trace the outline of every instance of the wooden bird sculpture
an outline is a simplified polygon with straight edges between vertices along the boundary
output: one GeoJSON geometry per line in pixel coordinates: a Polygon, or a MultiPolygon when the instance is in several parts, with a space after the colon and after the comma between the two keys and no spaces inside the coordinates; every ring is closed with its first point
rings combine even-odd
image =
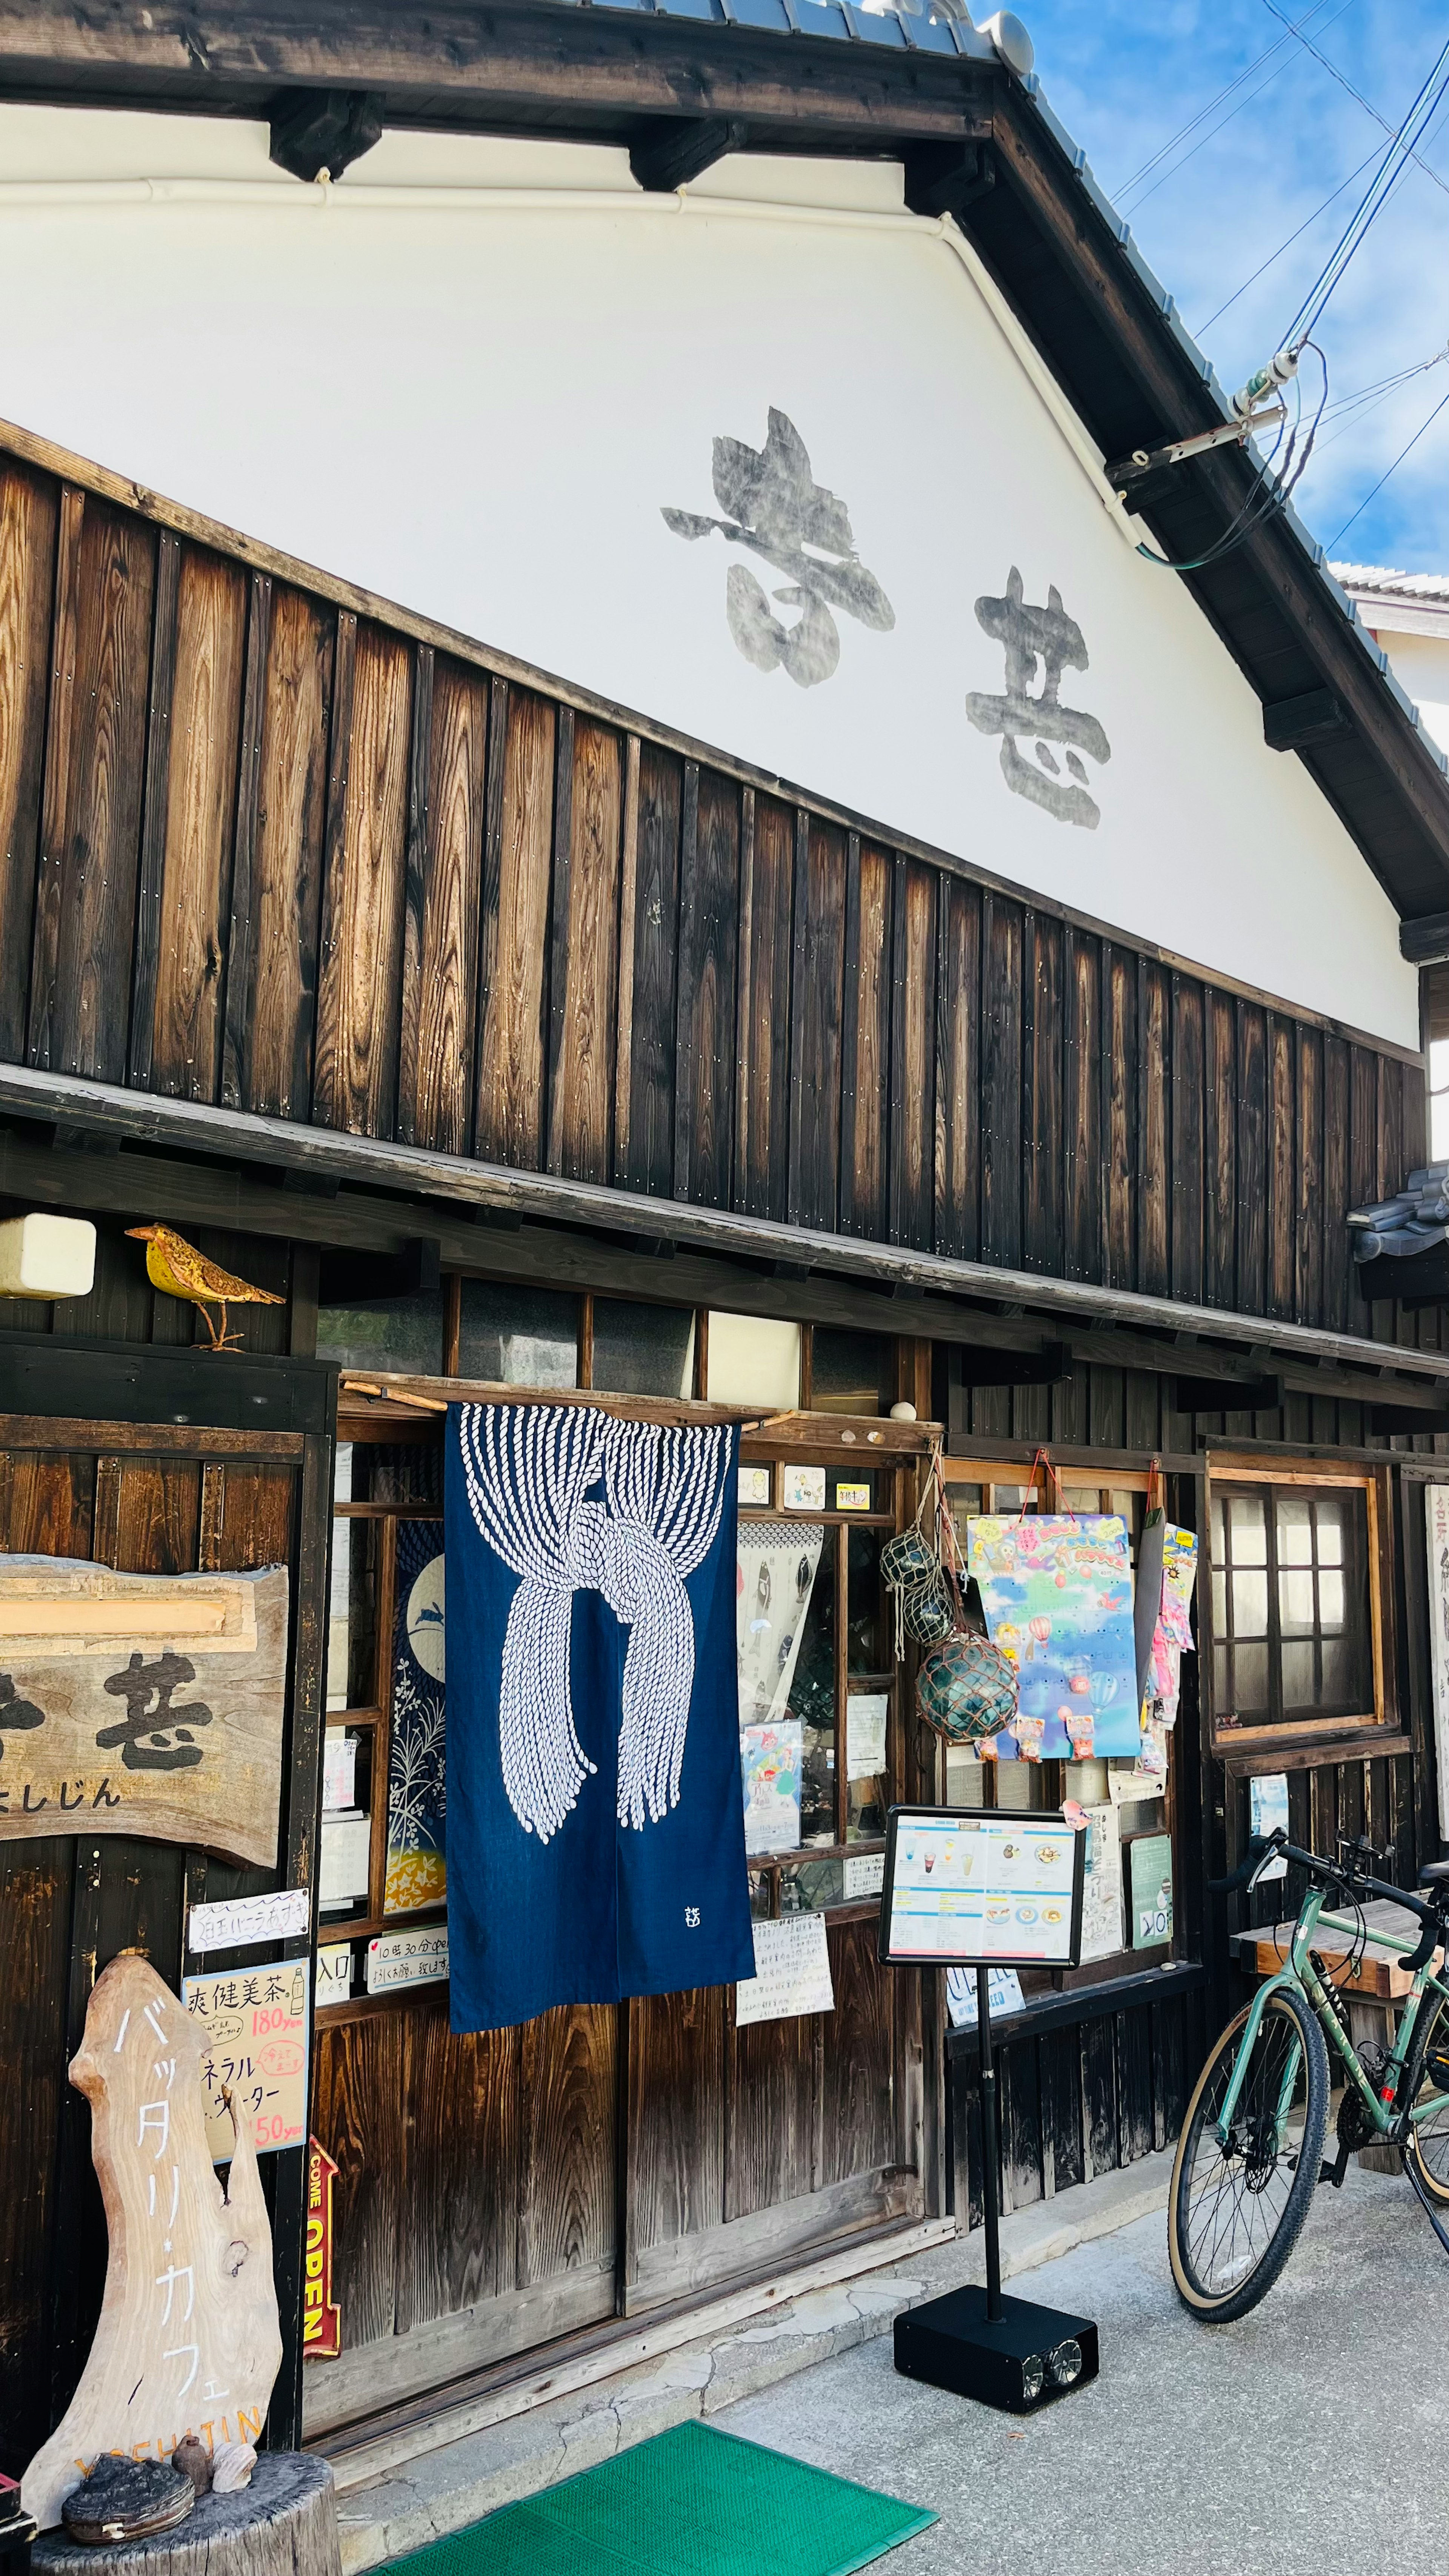
{"type": "Polygon", "coordinates": [[[218,1351],[241,1346],[241,1335],[227,1331],[227,1308],[232,1303],[284,1304],[283,1297],[255,1286],[224,1270],[169,1227],[154,1224],[127,1229],[128,1237],[147,1243],[147,1273],[152,1284],[164,1293],[197,1304],[211,1333],[210,1349],[218,1351]],[[219,1333],[209,1308],[220,1306],[221,1326],[219,1333]]]}

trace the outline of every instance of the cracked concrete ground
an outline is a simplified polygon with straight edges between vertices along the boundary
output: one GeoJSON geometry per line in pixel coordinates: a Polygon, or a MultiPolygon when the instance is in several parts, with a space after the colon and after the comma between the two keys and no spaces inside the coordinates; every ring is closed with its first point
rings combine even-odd
{"type": "MultiPolygon", "coordinates": [[[[337,2501],[344,2576],[355,2576],[477,2521],[487,2514],[693,2416],[732,2420],[741,2403],[789,2379],[794,2384],[771,2400],[772,2439],[783,2448],[778,2427],[796,2421],[796,2392],[828,2365],[871,2344],[889,2371],[889,2329],[899,2310],[982,2273],[982,2243],[976,2234],[797,2297],[787,2308],[769,2311],[565,2396],[417,2455],[370,2483],[345,2486],[337,2501]]],[[[1003,2225],[1003,2262],[1008,2278],[1035,2269],[1080,2242],[1164,2204],[1171,2158],[1153,2155],[1132,2168],[1010,2217],[1003,2225]]]]}
{"type": "Polygon", "coordinates": [[[1034,2271],[1025,2295],[1098,2320],[1101,2378],[1024,2422],[897,2376],[888,2339],[874,2341],[714,2416],[720,2426],[939,2512],[941,2520],[885,2562],[903,2576],[1289,2576],[1320,2576],[1343,2567],[1357,2576],[1435,2576],[1449,2564],[1449,2466],[1442,2390],[1449,2266],[1406,2181],[1351,2168],[1342,2194],[1320,2188],[1298,2248],[1265,2302],[1239,2325],[1204,2328],[1179,2305],[1170,2280],[1162,2211],[1034,2271]]]}

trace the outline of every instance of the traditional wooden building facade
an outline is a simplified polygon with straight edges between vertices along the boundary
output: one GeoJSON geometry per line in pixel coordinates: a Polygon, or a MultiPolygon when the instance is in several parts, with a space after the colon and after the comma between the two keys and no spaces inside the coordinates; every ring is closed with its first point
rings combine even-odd
{"type": "MultiPolygon", "coordinates": [[[[1027,78],[1012,24],[995,39],[955,15],[862,17],[783,0],[779,29],[537,5],[455,13],[474,50],[405,8],[375,28],[312,12],[308,40],[136,11],[80,41],[45,7],[4,30],[0,84],[61,160],[124,108],[153,154],[184,108],[271,141],[270,176],[176,181],[197,222],[271,221],[308,115],[336,180],[369,129],[614,156],[621,204],[760,148],[734,213],[681,216],[710,333],[711,244],[819,204],[818,158],[885,164],[913,259],[924,232],[974,263],[982,439],[997,403],[1044,446],[1024,500],[1082,534],[1069,606],[1091,630],[1108,722],[1056,733],[1029,696],[1016,788],[990,725],[915,750],[910,680],[881,689],[868,755],[816,695],[889,627],[806,464],[815,535],[762,530],[797,594],[781,620],[735,580],[677,688],[690,724],[549,675],[504,565],[505,624],[437,614],[431,494],[390,515],[413,526],[419,577],[387,600],[176,502],[33,429],[0,432],[0,1191],[7,1211],[54,1209],[97,1228],[88,1298],[11,1304],[0,1336],[0,1545],[134,1571],[292,1570],[288,1793],[279,1867],[119,1837],[0,1837],[6,2158],[0,2223],[2,2465],[22,2461],[64,2408],[94,2317],[101,2220],[65,2068],[99,1967],[139,1945],[174,1983],[188,1907],[269,1886],[313,1886],[322,1842],[320,1745],[350,1751],[361,1871],[285,1949],[350,1954],[338,2000],[317,1999],[311,2131],[337,2164],[338,2361],[300,2368],[301,2149],[269,2159],[288,2338],[273,2432],[355,2459],[461,2419],[497,2380],[631,2321],[867,2236],[980,2208],[966,2032],[949,2031],[942,1979],[877,1962],[873,1871],[892,1799],[1108,1803],[1105,1767],[949,1757],[917,1717],[880,1579],[883,1538],[914,1515],[934,1446],[952,1511],[1019,1511],[1046,1448],[1069,1504],[1139,1523],[1159,1464],[1173,1516],[1202,1538],[1198,1651],[1159,1795],[1113,1825],[1127,1887],[1134,1841],[1171,1844],[1172,1928],[1032,1984],[1005,2034],[1006,2193],[1014,2205],[1128,2161],[1170,2137],[1229,1988],[1208,1870],[1241,1847],[1256,1772],[1286,1773],[1297,1838],[1365,1832],[1405,1870],[1439,1847],[1421,1489],[1449,1437],[1449,1351],[1435,1310],[1359,1301],[1345,1212],[1426,1158],[1414,981],[1398,922],[1443,911],[1449,824],[1444,768],[1295,526],[1281,511],[1186,583],[1133,550],[1199,553],[1258,470],[1234,453],[1146,495],[1123,532],[1101,460],[1202,421],[1218,398],[1027,78]],[[756,1916],[825,1914],[834,2007],[741,2027],[729,1988],[557,2010],[517,2029],[455,2034],[441,1985],[352,1991],[370,1944],[442,1924],[388,1833],[400,1568],[414,1532],[437,1526],[443,1406],[460,1395],[584,1394],[642,1418],[744,1423],[741,1528],[784,1519],[811,1532],[800,1839],[750,1860],[756,1916]],[[149,1281],[136,1225],[170,1225],[280,1302],[234,1310],[244,1348],[213,1356],[206,1326],[149,1281]],[[871,818],[853,784],[898,769],[877,811],[940,813],[953,775],[959,820],[935,837],[871,818]],[[1273,847],[1261,936],[1242,910],[1268,861],[1218,830],[1235,803],[1273,847]],[[731,686],[775,691],[731,740],[731,686]]],[[[464,224],[456,174],[370,206],[383,317],[399,225],[464,224]]],[[[582,666],[608,658],[589,619],[601,517],[573,560],[576,601],[535,521],[568,668],[571,616],[582,666]]],[[[555,160],[548,206],[517,205],[526,341],[549,307],[530,224],[569,230],[555,160]]],[[[39,270],[137,174],[64,180],[39,270]]],[[[1083,641],[1043,623],[1027,685],[1086,665],[1083,641]]],[[[694,494],[662,484],[648,523],[662,565],[694,494]]],[[[621,629],[649,629],[621,558],[602,579],[621,629]]],[[[158,431],[146,399],[121,398],[122,462],[158,431]]],[[[739,471],[796,473],[784,428],[739,471]]],[[[893,621],[929,584],[902,552],[893,621]]]]}

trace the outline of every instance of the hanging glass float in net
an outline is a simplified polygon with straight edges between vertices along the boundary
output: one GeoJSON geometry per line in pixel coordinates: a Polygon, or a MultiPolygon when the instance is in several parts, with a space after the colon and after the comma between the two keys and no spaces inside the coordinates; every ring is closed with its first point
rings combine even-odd
{"type": "Polygon", "coordinates": [[[956,1631],[930,1647],[920,1661],[916,1686],[918,1710],[922,1718],[948,1743],[960,1745],[993,1736],[1014,1723],[1018,1708],[1018,1676],[1011,1659],[984,1636],[956,1631]]]}
{"type": "Polygon", "coordinates": [[[888,1588],[898,1592],[914,1591],[940,1570],[938,1557],[918,1526],[913,1526],[889,1539],[882,1549],[879,1562],[881,1579],[888,1588]]]}
{"type": "Polygon", "coordinates": [[[904,1632],[917,1646],[931,1646],[949,1637],[956,1620],[956,1607],[948,1579],[938,1563],[928,1577],[903,1596],[900,1617],[904,1632]]]}

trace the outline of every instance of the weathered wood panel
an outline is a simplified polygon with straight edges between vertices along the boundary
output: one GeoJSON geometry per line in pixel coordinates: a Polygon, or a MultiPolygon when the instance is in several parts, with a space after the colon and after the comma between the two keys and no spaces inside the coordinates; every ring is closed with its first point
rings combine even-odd
{"type": "Polygon", "coordinates": [[[937,917],[937,878],[935,872],[912,860],[897,860],[892,912],[892,1059],[890,1149],[890,1240],[928,1249],[934,1234],[937,917]]]}
{"type": "Polygon", "coordinates": [[[858,873],[848,888],[847,947],[853,942],[858,971],[846,998],[845,1080],[848,1088],[850,1121],[843,1147],[842,1229],[881,1239],[889,1223],[887,1190],[889,1147],[892,861],[884,851],[862,842],[858,849],[858,873]]]}
{"type": "Polygon", "coordinates": [[[737,1101],[736,1204],[752,1214],[783,1221],[789,1201],[791,987],[793,948],[794,819],[790,809],[774,798],[759,792],[753,798],[753,822],[744,892],[748,911],[742,911],[737,1101]]]}
{"type": "Polygon", "coordinates": [[[623,766],[621,737],[598,726],[579,722],[573,728],[566,888],[556,888],[555,917],[560,932],[551,979],[551,1087],[548,1168],[571,1178],[607,1182],[611,1177],[619,881],[623,803],[623,766]]]}
{"type": "Polygon", "coordinates": [[[732,1175],[732,1099],[735,1056],[735,1018],[741,791],[732,780],[689,763],[684,772],[678,984],[676,998],[676,1077],[674,1159],[674,1196],[711,1205],[729,1205],[732,1175]]]}
{"type": "Polygon", "coordinates": [[[1060,1275],[1064,1264],[1064,1174],[1063,1163],[1064,1051],[1063,937],[1060,923],[1035,911],[1027,916],[1024,964],[1023,1101],[1024,1171],[1023,1258],[1027,1267],[1060,1275]]]}
{"type": "Polygon", "coordinates": [[[725,2217],[731,2220],[793,2200],[816,2187],[817,2018],[801,2017],[732,2029],[729,2035],[729,2130],[725,2217]]]}
{"type": "Polygon", "coordinates": [[[29,1028],[30,1061],[45,1068],[115,1081],[124,1079],[137,899],[155,541],[142,521],[67,489],[61,506],[55,621],[29,1028]]]}
{"type": "Polygon", "coordinates": [[[1021,998],[1023,917],[1020,907],[988,892],[983,903],[981,1051],[981,1258],[1017,1267],[1021,1252],[1021,1145],[1022,1109],[1021,998]]]}
{"type": "Polygon", "coordinates": [[[520,2285],[538,2285],[569,2269],[594,2267],[613,2260],[616,2240],[615,2167],[617,2018],[610,2008],[581,2006],[556,2009],[522,2027],[520,2060],[523,2125],[520,2156],[518,2278],[520,2285]]]}
{"type": "Polygon", "coordinates": [[[726,2021],[727,1989],[717,1988],[635,2000],[628,2005],[628,2152],[623,2184],[631,2255],[720,2224],[725,2216],[726,2021]]]}
{"type": "MultiPolygon", "coordinates": [[[[132,1073],[160,1092],[199,1101],[216,1098],[220,1068],[225,949],[231,905],[230,879],[247,606],[246,585],[240,569],[193,547],[181,548],[175,612],[174,670],[166,719],[168,753],[165,804],[154,819],[162,844],[154,923],[146,919],[144,886],[141,941],[155,946],[149,979],[154,993],[149,1028],[133,1030],[132,1073]],[[150,1041],[142,1058],[136,1041],[150,1041]]],[[[154,818],[147,812],[148,842],[154,818]]]]}
{"type": "Polygon", "coordinates": [[[623,1185],[667,1196],[672,1188],[674,1139],[675,1023],[683,763],[647,741],[640,746],[633,908],[632,972],[627,1137],[618,1154],[618,1177],[623,1185]]]}
{"type": "Polygon", "coordinates": [[[13,971],[0,974],[0,1048],[11,1061],[23,1054],[28,977],[23,968],[31,953],[42,786],[58,496],[51,482],[17,466],[0,471],[0,957],[15,960],[13,971]]]}
{"type": "Polygon", "coordinates": [[[797,825],[788,1151],[789,1221],[835,1230],[838,1218],[843,982],[846,939],[847,872],[845,834],[802,817],[797,825]]]}
{"type": "Polygon", "coordinates": [[[494,684],[489,758],[487,840],[484,868],[480,1016],[474,1149],[480,1157],[524,1168],[538,1168],[543,1146],[544,1005],[556,716],[554,707],[542,698],[494,684]]]}
{"type": "Polygon", "coordinates": [[[481,900],[488,703],[487,681],[460,665],[426,656],[428,723],[422,722],[424,656],[420,654],[409,823],[400,1046],[398,1131],[403,1141],[445,1152],[464,1153],[469,1143],[477,972],[477,929],[481,900]]]}
{"type": "MultiPolygon", "coordinates": [[[[313,1111],[319,1123],[371,1135],[392,1134],[395,1120],[401,989],[412,659],[399,641],[365,621],[356,627],[348,748],[340,817],[329,815],[328,870],[324,898],[313,1111]]],[[[334,790],[341,783],[334,758],[334,790]]]]}
{"type": "Polygon", "coordinates": [[[304,594],[257,579],[253,581],[238,811],[222,1089],[225,1104],[281,1117],[303,1117],[310,1096],[333,668],[334,621],[304,594]]]}
{"type": "Polygon", "coordinates": [[[873,1919],[849,1919],[828,1924],[835,2010],[822,2018],[822,2080],[820,2184],[826,2185],[894,2162],[896,2153],[892,2093],[892,1970],[882,1966],[877,1955],[877,1927],[873,1919]]]}
{"type": "Polygon", "coordinates": [[[1101,962],[1098,942],[1070,928],[1066,935],[1064,969],[1064,1218],[1066,1275],[1080,1280],[1100,1276],[1104,1197],[1103,1182],[1100,1060],[1101,1038],[1101,962]]]}
{"type": "Polygon", "coordinates": [[[431,2002],[397,2012],[406,2034],[405,2091],[408,2113],[396,2249],[395,2323],[398,2334],[510,2291],[515,2285],[519,2138],[518,2035],[514,2030],[459,2037],[449,2030],[446,2011],[431,2002]]]}

